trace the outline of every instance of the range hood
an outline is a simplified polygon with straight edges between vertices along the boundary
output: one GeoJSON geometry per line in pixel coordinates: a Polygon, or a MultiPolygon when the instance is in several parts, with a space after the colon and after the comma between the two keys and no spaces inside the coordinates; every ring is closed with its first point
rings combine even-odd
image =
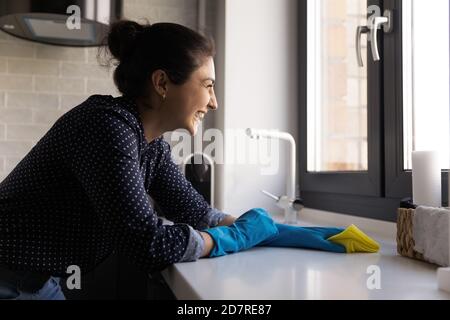
{"type": "Polygon", "coordinates": [[[56,45],[71,46],[99,46],[109,29],[109,24],[121,18],[122,10],[122,0],[80,0],[76,1],[60,0],[0,0],[0,29],[14,36],[33,41],[56,45]]]}

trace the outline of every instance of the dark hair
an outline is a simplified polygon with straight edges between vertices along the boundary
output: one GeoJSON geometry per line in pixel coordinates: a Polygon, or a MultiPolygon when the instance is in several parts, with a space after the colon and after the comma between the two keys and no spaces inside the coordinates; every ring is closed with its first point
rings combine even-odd
{"type": "Polygon", "coordinates": [[[148,83],[153,72],[159,69],[164,70],[172,82],[179,85],[185,83],[193,72],[203,64],[205,59],[215,55],[215,49],[213,40],[202,35],[193,30],[178,24],[172,23],[140,24],[136,22],[127,20],[122,20],[113,24],[106,39],[109,51],[118,64],[114,72],[114,80],[118,89],[123,95],[133,98],[148,96],[148,83]]]}

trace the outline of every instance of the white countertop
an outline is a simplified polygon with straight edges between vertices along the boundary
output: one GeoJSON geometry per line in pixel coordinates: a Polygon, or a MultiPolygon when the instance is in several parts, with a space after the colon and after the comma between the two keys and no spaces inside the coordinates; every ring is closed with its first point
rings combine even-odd
{"type": "Polygon", "coordinates": [[[399,256],[396,252],[396,244],[392,239],[368,233],[381,244],[381,252],[374,254],[339,254],[303,249],[258,247],[242,252],[217,258],[201,259],[195,262],[174,264],[162,272],[163,277],[178,299],[210,299],[227,300],[266,299],[270,300],[287,299],[450,299],[450,293],[438,290],[436,276],[437,266],[399,256]],[[373,265],[380,267],[380,289],[368,289],[366,283],[371,274],[367,274],[367,268],[373,265]]]}

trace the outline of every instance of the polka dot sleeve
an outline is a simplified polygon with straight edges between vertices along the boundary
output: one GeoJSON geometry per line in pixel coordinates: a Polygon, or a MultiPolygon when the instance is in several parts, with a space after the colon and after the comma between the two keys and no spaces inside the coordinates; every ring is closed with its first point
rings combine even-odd
{"type": "Polygon", "coordinates": [[[68,146],[73,149],[71,155],[68,159],[68,165],[90,200],[98,218],[99,227],[103,228],[119,249],[135,263],[148,271],[162,269],[166,266],[180,260],[186,249],[190,231],[188,225],[176,224],[171,226],[163,225],[161,221],[157,216],[146,193],[143,177],[140,170],[139,137],[128,120],[112,110],[99,110],[92,114],[90,119],[82,127],[82,131],[74,136],[78,138],[68,146]]]}
{"type": "Polygon", "coordinates": [[[179,168],[174,162],[171,153],[171,148],[169,144],[161,138],[159,138],[159,151],[162,155],[160,162],[157,165],[156,173],[149,187],[149,193],[162,209],[166,218],[178,223],[186,223],[198,230],[202,230],[216,225],[227,215],[211,207],[201,194],[199,194],[189,181],[185,177],[179,168]]]}

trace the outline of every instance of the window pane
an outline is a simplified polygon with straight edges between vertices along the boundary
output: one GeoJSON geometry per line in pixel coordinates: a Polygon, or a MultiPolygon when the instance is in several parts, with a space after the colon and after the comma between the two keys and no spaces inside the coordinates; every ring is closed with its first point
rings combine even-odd
{"type": "Polygon", "coordinates": [[[420,0],[411,0],[403,2],[403,105],[404,127],[404,170],[412,170],[411,157],[412,151],[437,150],[441,152],[442,169],[449,169],[449,41],[449,0],[434,0],[432,5],[426,1],[420,0]]]}
{"type": "Polygon", "coordinates": [[[307,133],[308,149],[308,172],[337,171],[368,171],[367,126],[367,39],[365,35],[362,36],[362,52],[364,67],[360,68],[357,63],[355,44],[355,33],[358,25],[367,25],[367,1],[357,0],[308,0],[308,79],[307,133]]]}

